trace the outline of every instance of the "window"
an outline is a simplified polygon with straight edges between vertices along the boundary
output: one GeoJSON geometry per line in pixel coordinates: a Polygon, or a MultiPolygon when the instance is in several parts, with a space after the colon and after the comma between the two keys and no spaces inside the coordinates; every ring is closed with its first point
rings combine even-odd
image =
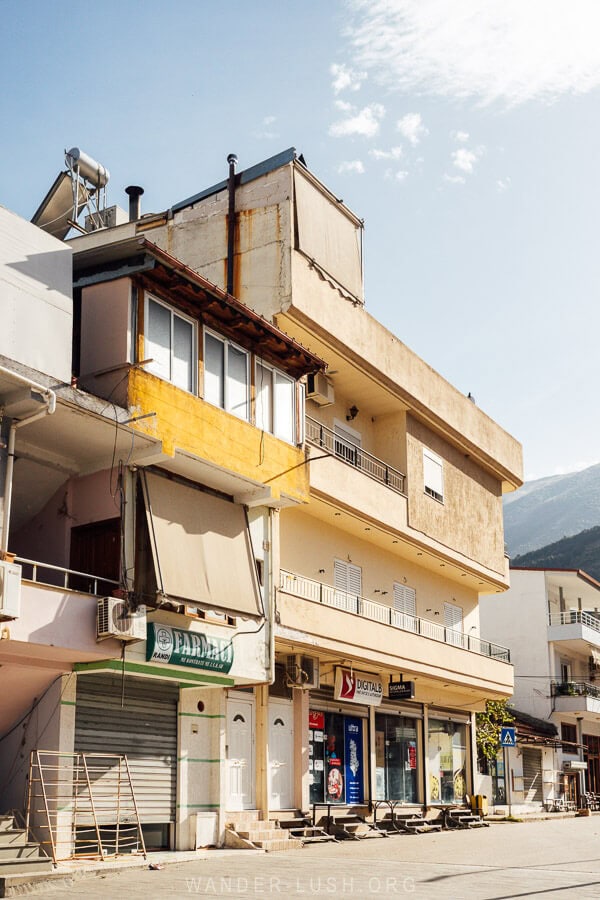
{"type": "Polygon", "coordinates": [[[443,476],[443,462],[441,458],[428,449],[423,448],[424,492],[440,502],[443,502],[444,497],[443,476]]]}
{"type": "Polygon", "coordinates": [[[248,353],[227,340],[205,330],[204,341],[204,399],[213,404],[245,420],[249,419],[249,384],[248,353]]]}
{"type": "Polygon", "coordinates": [[[145,357],[153,361],[147,365],[148,371],[191,393],[196,390],[196,327],[194,322],[153,297],[146,296],[145,357]]]}
{"type": "Polygon", "coordinates": [[[296,393],[295,388],[296,382],[288,376],[260,362],[256,361],[256,426],[290,443],[294,443],[296,438],[296,406],[295,401],[296,393]]]}
{"type": "Polygon", "coordinates": [[[406,630],[416,631],[418,626],[416,619],[416,593],[415,589],[394,581],[393,588],[394,620],[396,625],[406,630]]]}
{"type": "Polygon", "coordinates": [[[577,729],[575,725],[568,723],[561,722],[561,740],[563,741],[562,748],[563,753],[574,754],[578,753],[575,745],[577,744],[577,729]]]}
{"type": "Polygon", "coordinates": [[[430,718],[428,725],[429,791],[430,802],[434,804],[454,804],[463,802],[467,788],[467,729],[466,724],[430,718]]]}
{"type": "Polygon", "coordinates": [[[447,642],[459,646],[463,646],[463,611],[461,607],[451,603],[444,603],[444,623],[446,630],[447,638],[447,642]]]}

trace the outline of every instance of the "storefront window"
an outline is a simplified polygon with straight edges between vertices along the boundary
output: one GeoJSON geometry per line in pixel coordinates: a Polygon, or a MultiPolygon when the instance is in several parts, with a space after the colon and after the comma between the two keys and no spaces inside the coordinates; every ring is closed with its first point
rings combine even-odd
{"type": "Polygon", "coordinates": [[[467,725],[431,718],[428,725],[428,747],[430,799],[432,803],[463,803],[466,790],[466,762],[467,758],[466,747],[467,725]]]}
{"type": "Polygon", "coordinates": [[[310,803],[327,802],[345,804],[359,804],[364,802],[363,720],[357,717],[311,710],[309,714],[309,767],[311,779],[310,792],[310,803]]]}
{"type": "Polygon", "coordinates": [[[378,714],[376,718],[376,799],[387,799],[410,803],[417,803],[417,720],[399,716],[378,714]]]}

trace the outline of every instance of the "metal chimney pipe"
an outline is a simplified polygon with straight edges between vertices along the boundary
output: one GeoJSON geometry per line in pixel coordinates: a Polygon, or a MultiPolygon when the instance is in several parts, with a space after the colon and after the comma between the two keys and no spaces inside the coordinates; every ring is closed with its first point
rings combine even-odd
{"type": "Polygon", "coordinates": [[[125,190],[129,197],[129,222],[136,221],[140,218],[141,212],[141,208],[140,197],[144,194],[144,190],[141,186],[131,185],[125,188],[125,190]]]}
{"type": "Polygon", "coordinates": [[[237,156],[234,154],[229,154],[227,160],[229,167],[228,190],[229,196],[228,219],[228,235],[227,258],[227,293],[232,295],[234,288],[234,261],[235,239],[235,169],[237,162],[237,156]]]}

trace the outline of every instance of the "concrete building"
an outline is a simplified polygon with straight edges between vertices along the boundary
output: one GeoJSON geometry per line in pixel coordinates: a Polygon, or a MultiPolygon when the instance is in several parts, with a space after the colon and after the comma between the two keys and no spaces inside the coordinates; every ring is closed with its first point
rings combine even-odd
{"type": "Polygon", "coordinates": [[[339,201],[290,150],[180,202],[165,214],[148,215],[120,227],[72,240],[76,256],[104,244],[143,236],[230,292],[328,363],[328,372],[307,378],[306,445],[310,463],[310,502],[280,510],[279,519],[280,560],[275,624],[276,678],[245,697],[230,693],[232,709],[242,702],[249,717],[267,730],[249,730],[244,751],[248,781],[241,806],[272,811],[327,803],[361,808],[378,799],[390,798],[407,808],[458,803],[475,784],[474,714],[488,699],[512,693],[512,670],[507,652],[479,634],[478,595],[503,593],[508,586],[508,565],[504,553],[501,493],[521,485],[521,448],[517,442],[368,314],[364,306],[361,220],[339,201]],[[268,778],[253,774],[256,746],[268,734],[268,778]]]}
{"type": "Polygon", "coordinates": [[[480,609],[482,627],[491,632],[510,649],[515,672],[514,704],[516,708],[556,727],[556,740],[550,735],[544,746],[536,746],[517,740],[517,747],[510,759],[514,807],[518,809],[559,803],[561,798],[573,805],[581,806],[581,796],[585,791],[600,792],[600,689],[595,684],[600,668],[600,583],[581,570],[511,568],[511,587],[500,604],[489,597],[481,598],[480,609]]]}
{"type": "MultiPolygon", "coordinates": [[[[63,250],[74,255],[74,361],[56,394],[58,411],[73,409],[72,428],[56,435],[55,484],[35,505],[27,502],[8,542],[23,569],[21,616],[8,624],[9,640],[0,644],[0,660],[35,652],[55,666],[25,694],[17,689],[0,751],[24,773],[27,749],[128,753],[138,767],[148,837],[154,844],[186,847],[223,841],[226,823],[298,808],[337,816],[348,810],[368,813],[377,801],[396,804],[399,813],[437,812],[477,788],[474,717],[487,699],[510,696],[514,677],[508,651],[479,626],[479,596],[506,592],[509,581],[504,547],[501,496],[522,484],[521,445],[365,311],[361,222],[289,151],[236,175],[158,214],[141,215],[134,208],[131,221],[73,238],[63,250]],[[148,637],[123,645],[106,627],[97,643],[96,605],[111,592],[132,621],[144,606],[148,637]]],[[[30,427],[38,447],[53,450],[48,416],[30,427]]]]}
{"type": "Polygon", "coordinates": [[[110,845],[119,819],[113,807],[122,788],[115,780],[115,756],[127,754],[140,818],[148,846],[188,848],[223,841],[224,811],[240,802],[243,769],[236,751],[243,723],[226,705],[227,690],[270,681],[273,676],[274,524],[279,508],[308,500],[308,477],[303,448],[301,377],[322,370],[322,361],[272,325],[158,248],[136,240],[78,255],[73,271],[71,248],[2,209],[2,304],[9,327],[2,332],[0,379],[4,445],[0,675],[4,699],[0,710],[1,810],[30,807],[32,825],[58,858],[93,847],[96,818],[89,809],[95,792],[73,786],[83,775],[76,753],[86,752],[114,758],[101,775],[99,822],[110,845]],[[273,376],[272,421],[257,429],[253,374],[259,364],[273,376]],[[198,357],[215,363],[203,381],[204,400],[197,390],[198,357]]]}

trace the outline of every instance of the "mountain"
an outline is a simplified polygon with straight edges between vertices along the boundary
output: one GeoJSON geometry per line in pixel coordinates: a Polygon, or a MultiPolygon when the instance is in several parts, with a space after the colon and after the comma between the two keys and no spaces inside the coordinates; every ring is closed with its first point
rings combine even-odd
{"type": "Polygon", "coordinates": [[[575,535],[600,525],[600,464],[596,464],[579,472],[547,477],[526,483],[517,491],[504,497],[505,540],[508,554],[512,557],[560,541],[563,537],[575,535]]]}
{"type": "Polygon", "coordinates": [[[580,532],[582,533],[561,540],[537,550],[515,557],[511,561],[511,565],[519,567],[581,569],[596,579],[600,581],[600,525],[580,532]]]}

